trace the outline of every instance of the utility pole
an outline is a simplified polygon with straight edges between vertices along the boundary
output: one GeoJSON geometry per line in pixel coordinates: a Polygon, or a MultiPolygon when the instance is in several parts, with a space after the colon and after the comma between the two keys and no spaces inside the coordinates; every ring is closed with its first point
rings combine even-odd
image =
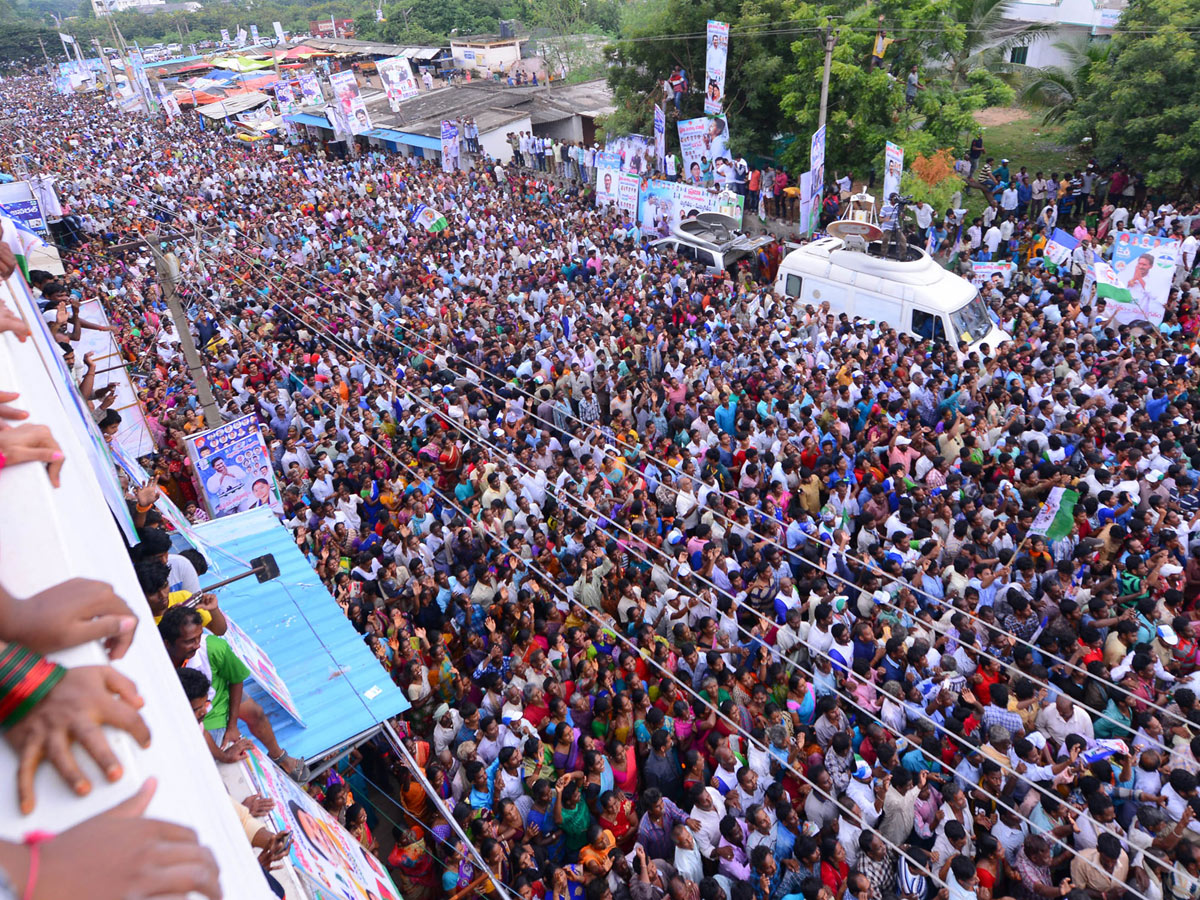
{"type": "Polygon", "coordinates": [[[836,30],[826,26],[821,29],[821,33],[824,47],[824,57],[823,74],[821,87],[818,129],[826,124],[829,87],[831,71],[832,54],[837,42],[838,36],[836,30]]]}
{"type": "Polygon", "coordinates": [[[48,76],[53,83],[54,78],[52,65],[42,39],[39,35],[38,39],[39,45],[41,49],[46,63],[48,76]]]}
{"type": "Polygon", "coordinates": [[[218,427],[222,421],[205,368],[197,350],[183,306],[178,296],[176,285],[180,264],[174,253],[169,251],[164,254],[156,244],[158,236],[153,236],[148,244],[154,257],[161,288],[181,343],[185,361],[193,379],[208,428],[218,427]]]}
{"type": "Polygon", "coordinates": [[[102,61],[105,67],[109,83],[109,87],[114,97],[118,96],[117,81],[112,66],[109,54],[105,53],[102,46],[102,42],[96,37],[93,42],[102,61]]]}

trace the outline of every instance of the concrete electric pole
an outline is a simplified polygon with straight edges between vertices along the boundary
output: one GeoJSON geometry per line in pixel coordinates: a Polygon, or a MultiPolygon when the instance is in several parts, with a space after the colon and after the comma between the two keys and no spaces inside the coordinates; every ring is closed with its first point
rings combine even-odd
{"type": "Polygon", "coordinates": [[[828,26],[821,28],[821,34],[824,47],[824,57],[823,74],[821,87],[818,129],[826,124],[829,87],[831,71],[832,54],[837,42],[838,37],[836,31],[828,26]]]}
{"type": "Polygon", "coordinates": [[[176,289],[176,283],[179,271],[179,261],[172,252],[163,253],[152,238],[147,242],[154,257],[161,288],[180,340],[186,364],[191,375],[203,410],[206,424],[210,429],[222,425],[222,419],[214,398],[206,370],[197,350],[184,309],[176,289]]]}

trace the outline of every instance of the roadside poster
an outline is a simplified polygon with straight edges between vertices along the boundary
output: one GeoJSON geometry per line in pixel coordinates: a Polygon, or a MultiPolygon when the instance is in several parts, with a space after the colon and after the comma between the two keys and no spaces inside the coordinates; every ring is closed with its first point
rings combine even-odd
{"type": "Polygon", "coordinates": [[[730,191],[718,192],[701,186],[662,180],[653,180],[639,186],[638,203],[638,221],[644,231],[666,237],[686,218],[702,212],[717,212],[732,217],[740,228],[744,213],[744,197],[730,191]]]}
{"type": "Polygon", "coordinates": [[[683,168],[683,179],[692,185],[703,184],[703,161],[711,167],[715,160],[719,158],[731,159],[728,147],[729,131],[727,120],[723,114],[686,120],[681,120],[678,124],[678,130],[683,168]]]}
{"type": "Polygon", "coordinates": [[[391,57],[377,62],[377,70],[383,84],[390,108],[394,112],[399,111],[401,103],[418,95],[419,90],[408,59],[401,57],[391,57]]]}
{"type": "MultiPolygon", "coordinates": [[[[813,230],[811,226],[811,207],[809,202],[802,202],[798,214],[798,229],[801,234],[809,233],[813,230]]],[[[799,181],[800,197],[806,199],[811,197],[812,191],[812,174],[810,170],[801,174],[799,181]]]]}
{"type": "Polygon", "coordinates": [[[361,95],[355,74],[352,69],[330,74],[330,82],[334,97],[334,102],[347,123],[351,134],[358,135],[362,134],[372,128],[364,100],[361,95]]]}
{"type": "Polygon", "coordinates": [[[275,86],[275,90],[278,106],[281,114],[290,113],[296,105],[295,96],[291,85],[282,81],[275,86]]]}
{"type": "Polygon", "coordinates": [[[255,792],[275,800],[275,807],[265,815],[273,832],[287,831],[294,837],[288,859],[298,874],[325,900],[363,900],[370,897],[379,900],[401,900],[401,896],[380,861],[370,853],[334,818],[266,756],[260,748],[253,746],[242,764],[255,792]]]}
{"type": "Polygon", "coordinates": [[[194,467],[204,501],[210,515],[215,518],[266,505],[281,516],[283,507],[267,447],[259,430],[257,415],[250,414],[210,430],[187,436],[185,442],[194,467]]]}
{"type": "Polygon", "coordinates": [[[441,124],[441,130],[440,134],[441,140],[442,168],[444,172],[451,173],[459,169],[459,133],[457,124],[453,121],[443,120],[441,124]]]}
{"type": "Polygon", "coordinates": [[[607,141],[605,147],[607,153],[615,154],[620,159],[620,167],[622,171],[643,176],[651,171],[650,161],[654,152],[654,145],[653,140],[642,135],[624,135],[607,141]]]}
{"type": "Polygon", "coordinates": [[[802,194],[803,201],[809,216],[808,229],[806,233],[810,234],[819,226],[824,178],[825,151],[826,139],[826,126],[822,125],[812,136],[810,143],[810,167],[811,179],[808,194],[802,194]]]}
{"type": "Polygon", "coordinates": [[[600,207],[607,207],[617,202],[621,172],[619,166],[606,166],[597,168],[596,189],[596,204],[600,207]]]}
{"type": "Polygon", "coordinates": [[[305,73],[299,77],[299,83],[304,105],[313,105],[323,102],[323,94],[316,74],[312,73],[305,73]]]}
{"type": "Polygon", "coordinates": [[[903,168],[904,152],[903,148],[888,140],[885,150],[885,167],[883,183],[883,202],[887,203],[892,195],[901,193],[901,181],[903,168]]]}
{"type": "Polygon", "coordinates": [[[707,24],[706,41],[706,63],[704,112],[708,115],[719,115],[722,111],[724,101],[729,31],[729,24],[709,19],[707,24]]]}
{"type": "Polygon", "coordinates": [[[262,689],[268,693],[285,711],[301,725],[305,724],[285,683],[266,652],[227,615],[228,630],[223,637],[237,656],[251,671],[252,676],[262,689]]]}
{"type": "Polygon", "coordinates": [[[661,105],[656,104],[654,110],[654,136],[656,167],[658,172],[665,172],[665,158],[666,154],[665,143],[666,119],[665,113],[661,105]]]}
{"type": "Polygon", "coordinates": [[[259,30],[257,24],[250,24],[250,34],[251,40],[254,45],[258,45],[260,42],[259,30]]]}

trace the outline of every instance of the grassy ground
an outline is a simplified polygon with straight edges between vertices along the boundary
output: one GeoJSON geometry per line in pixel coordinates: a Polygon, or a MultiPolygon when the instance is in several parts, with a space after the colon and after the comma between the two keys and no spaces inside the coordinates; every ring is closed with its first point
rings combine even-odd
{"type": "MultiPolygon", "coordinates": [[[[1040,116],[1020,109],[995,107],[980,111],[977,115],[984,141],[984,157],[993,157],[998,165],[1002,158],[1010,159],[1009,168],[1014,173],[1024,165],[1031,176],[1040,170],[1048,177],[1051,172],[1063,173],[1064,169],[1081,167],[1086,164],[1086,157],[1078,147],[1067,142],[1060,126],[1042,124],[1040,116]]],[[[967,205],[971,216],[977,215],[983,208],[984,202],[977,192],[971,191],[967,205]]]]}

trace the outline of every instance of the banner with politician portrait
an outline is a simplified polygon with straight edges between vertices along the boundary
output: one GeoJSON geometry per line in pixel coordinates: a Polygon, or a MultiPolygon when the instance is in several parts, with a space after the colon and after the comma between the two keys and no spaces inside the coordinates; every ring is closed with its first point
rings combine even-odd
{"type": "Polygon", "coordinates": [[[258,426],[258,417],[252,413],[213,429],[188,436],[185,440],[205,505],[210,515],[215,518],[258,507],[268,507],[281,516],[283,509],[268,450],[258,426]]]}
{"type": "Polygon", "coordinates": [[[317,75],[313,73],[307,73],[299,76],[299,85],[304,105],[314,105],[323,102],[324,98],[317,75]]]}
{"type": "Polygon", "coordinates": [[[901,181],[903,168],[904,152],[903,148],[888,140],[885,149],[885,166],[883,182],[883,203],[887,203],[893,194],[899,195],[901,191],[901,181]]]}
{"type": "Polygon", "coordinates": [[[281,114],[291,113],[296,105],[295,95],[292,87],[289,83],[281,82],[275,85],[276,100],[281,114]]]}
{"type": "Polygon", "coordinates": [[[704,109],[705,115],[718,115],[722,112],[725,96],[725,86],[729,32],[729,24],[709,19],[707,24],[706,41],[706,60],[704,109]]]}
{"type": "Polygon", "coordinates": [[[1157,327],[1162,323],[1178,257],[1178,242],[1172,238],[1124,231],[1117,235],[1112,258],[1112,270],[1116,272],[1117,290],[1098,292],[1116,304],[1117,322],[1127,324],[1146,322],[1157,327]]]}
{"type": "Polygon", "coordinates": [[[654,112],[654,137],[656,169],[660,173],[665,171],[666,148],[665,143],[666,119],[665,111],[661,105],[655,105],[654,112]]]}
{"type": "Polygon", "coordinates": [[[377,62],[377,70],[383,84],[390,108],[394,112],[399,111],[402,102],[417,96],[419,91],[409,60],[402,57],[391,57],[377,62]]]}
{"type": "Polygon", "coordinates": [[[370,119],[353,70],[347,70],[330,74],[330,83],[334,96],[334,103],[347,124],[350,132],[355,135],[363,134],[371,128],[370,119]]]}
{"type": "Polygon", "coordinates": [[[729,129],[726,116],[720,115],[678,121],[678,130],[683,168],[683,180],[694,185],[703,183],[705,164],[710,168],[716,159],[721,158],[731,159],[729,147],[729,129]]]}
{"type": "Polygon", "coordinates": [[[810,143],[810,169],[811,177],[809,193],[802,195],[803,203],[809,212],[808,233],[812,232],[818,227],[820,220],[819,212],[823,194],[826,134],[826,126],[822,125],[812,136],[810,143]]]}
{"type": "Polygon", "coordinates": [[[620,167],[622,171],[639,175],[647,175],[652,169],[651,161],[655,153],[654,144],[652,139],[642,135],[624,135],[610,139],[606,142],[605,151],[616,156],[620,161],[620,167]]]}
{"type": "Polygon", "coordinates": [[[252,746],[243,762],[245,773],[255,792],[274,801],[274,806],[266,815],[270,829],[277,833],[287,831],[292,837],[287,859],[305,882],[303,886],[324,900],[363,900],[370,897],[379,900],[401,900],[401,896],[381,862],[362,846],[342,825],[290,778],[256,746],[252,746]]]}
{"type": "Polygon", "coordinates": [[[440,132],[442,163],[443,172],[451,173],[459,169],[460,149],[460,138],[458,126],[454,121],[442,120],[440,128],[440,132]]]}

